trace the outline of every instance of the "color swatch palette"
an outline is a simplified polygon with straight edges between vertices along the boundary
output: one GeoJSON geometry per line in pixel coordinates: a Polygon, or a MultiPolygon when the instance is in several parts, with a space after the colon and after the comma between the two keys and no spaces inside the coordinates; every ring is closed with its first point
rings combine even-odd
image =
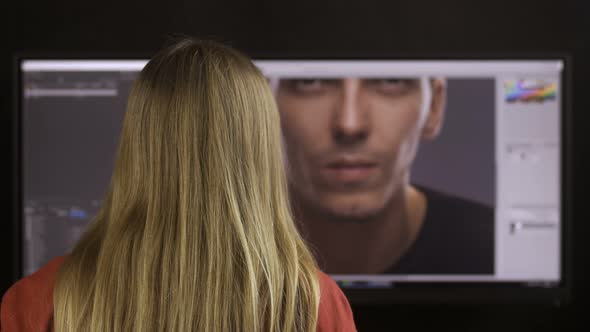
{"type": "Polygon", "coordinates": [[[523,102],[543,102],[549,100],[556,100],[557,82],[548,82],[544,80],[534,79],[520,79],[518,80],[508,80],[504,81],[505,101],[510,103],[523,102]]]}

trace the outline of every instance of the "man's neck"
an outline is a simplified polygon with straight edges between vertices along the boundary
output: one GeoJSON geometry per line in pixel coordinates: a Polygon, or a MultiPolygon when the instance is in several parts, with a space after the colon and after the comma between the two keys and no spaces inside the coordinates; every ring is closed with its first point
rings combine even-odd
{"type": "Polygon", "coordinates": [[[425,215],[426,201],[425,196],[412,186],[408,185],[399,189],[381,212],[374,216],[352,222],[348,220],[330,220],[324,215],[313,213],[313,209],[306,209],[296,202],[295,206],[296,218],[303,225],[303,234],[311,244],[317,255],[320,267],[327,273],[340,274],[352,273],[357,274],[364,274],[381,273],[396,262],[408,249],[412,245],[420,230],[425,215]]]}

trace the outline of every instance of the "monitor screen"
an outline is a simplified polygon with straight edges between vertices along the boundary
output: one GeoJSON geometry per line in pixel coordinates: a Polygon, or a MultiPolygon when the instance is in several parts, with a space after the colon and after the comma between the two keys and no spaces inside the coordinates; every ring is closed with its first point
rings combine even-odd
{"type": "MultiPolygon", "coordinates": [[[[562,124],[565,112],[564,59],[431,59],[427,60],[255,60],[274,93],[281,118],[284,153],[294,215],[319,264],[351,297],[428,287],[506,286],[533,289],[559,289],[564,281],[564,169],[562,124]]],[[[146,60],[29,59],[19,61],[20,174],[21,202],[20,210],[22,275],[29,275],[52,258],[70,251],[99,208],[110,179],[128,94],[146,60]]]]}

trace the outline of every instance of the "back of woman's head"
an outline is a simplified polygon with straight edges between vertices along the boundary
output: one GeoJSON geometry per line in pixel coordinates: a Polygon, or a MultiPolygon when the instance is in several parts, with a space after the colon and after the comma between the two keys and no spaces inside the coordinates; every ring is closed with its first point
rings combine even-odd
{"type": "Polygon", "coordinates": [[[152,58],[141,72],[131,92],[121,135],[118,155],[110,187],[100,212],[59,273],[54,298],[56,331],[184,331],[195,330],[218,331],[302,331],[315,329],[319,297],[315,263],[293,224],[288,202],[281,150],[279,115],[266,79],[249,59],[235,50],[215,42],[186,39],[162,50],[152,58]]]}

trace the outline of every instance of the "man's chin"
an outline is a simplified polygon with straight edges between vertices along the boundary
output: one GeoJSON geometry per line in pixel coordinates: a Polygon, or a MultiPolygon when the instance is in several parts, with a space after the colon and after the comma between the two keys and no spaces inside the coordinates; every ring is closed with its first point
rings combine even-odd
{"type": "Polygon", "coordinates": [[[327,220],[335,222],[353,222],[357,223],[368,222],[374,219],[379,215],[379,213],[382,209],[378,207],[372,206],[367,206],[359,205],[350,204],[342,206],[325,206],[321,208],[327,220]]]}
{"type": "Polygon", "coordinates": [[[316,195],[310,194],[306,195],[302,195],[297,192],[291,192],[294,198],[302,217],[315,215],[329,222],[352,222],[357,223],[368,222],[379,217],[383,212],[386,206],[386,201],[384,201],[382,195],[373,193],[369,194],[365,193],[356,195],[338,195],[334,194],[330,195],[316,195]]]}

